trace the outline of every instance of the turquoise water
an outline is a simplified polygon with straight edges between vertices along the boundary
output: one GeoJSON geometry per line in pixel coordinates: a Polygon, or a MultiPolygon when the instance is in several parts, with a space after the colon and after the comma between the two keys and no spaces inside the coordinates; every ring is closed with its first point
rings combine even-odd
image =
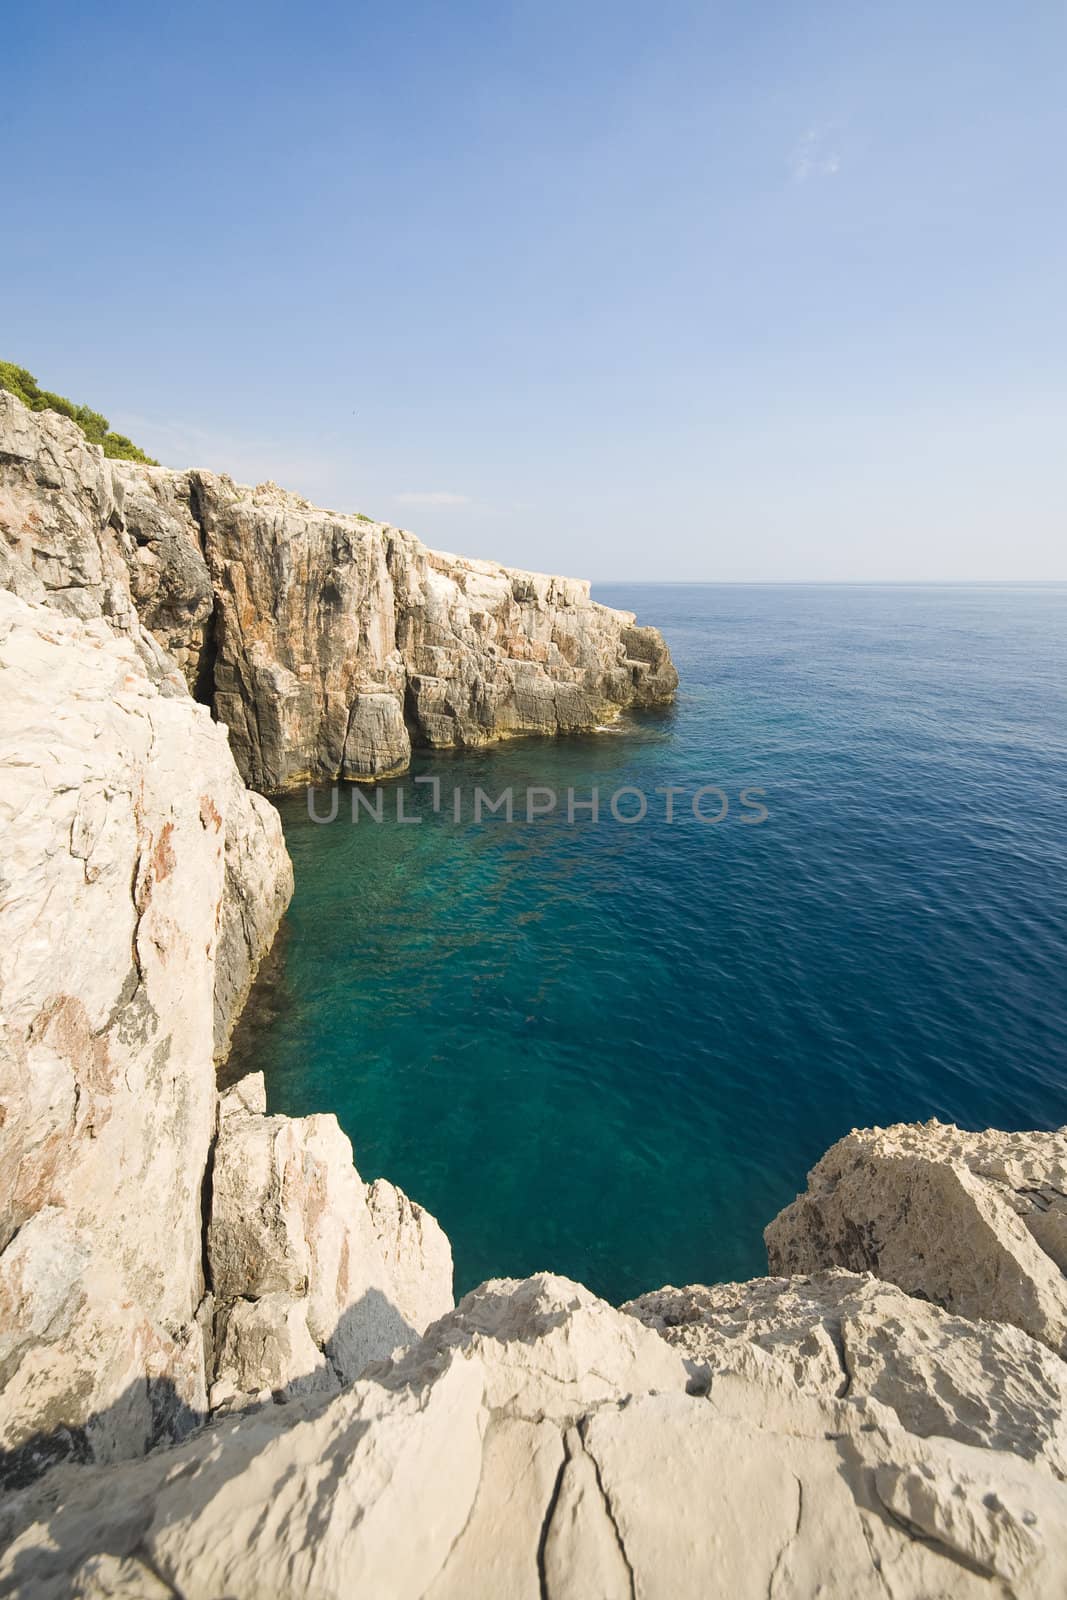
{"type": "Polygon", "coordinates": [[[656,1285],[749,1276],[765,1269],[761,1228],[803,1185],[807,1168],[849,1126],[936,1116],[970,1126],[1051,1127],[1067,1122],[1067,587],[599,587],[596,596],[664,629],[683,680],[676,708],[631,719],[623,731],[419,759],[415,774],[441,776],[447,810],[432,812],[430,786],[401,785],[418,825],[348,821],[348,792],[332,826],[310,823],[303,795],[280,805],[298,885],[279,952],[242,1028],[237,1062],[265,1068],[272,1110],[337,1112],[365,1178],[385,1174],[434,1211],[452,1237],[460,1291],[487,1277],[553,1267],[615,1300],[656,1285]],[[650,798],[643,822],[469,819],[475,784],[493,794],[513,785],[520,811],[527,785],[603,793],[634,784],[650,798]],[[683,795],[669,827],[656,787],[720,785],[731,807],[719,825],[696,822],[683,795]],[[743,823],[739,790],[762,788],[767,821],[743,823]],[[466,793],[462,823],[451,821],[451,789],[466,793]]]}

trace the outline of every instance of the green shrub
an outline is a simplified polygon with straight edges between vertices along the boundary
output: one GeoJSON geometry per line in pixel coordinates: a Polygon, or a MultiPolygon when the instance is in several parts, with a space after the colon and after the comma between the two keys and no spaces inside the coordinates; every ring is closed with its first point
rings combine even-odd
{"type": "Polygon", "coordinates": [[[33,411],[53,410],[76,422],[89,442],[101,445],[106,457],[159,465],[156,461],[144,453],[125,436],[111,431],[107,417],[83,405],[77,405],[64,397],[41,389],[33,375],[26,368],[0,360],[0,387],[14,394],[33,411]]]}

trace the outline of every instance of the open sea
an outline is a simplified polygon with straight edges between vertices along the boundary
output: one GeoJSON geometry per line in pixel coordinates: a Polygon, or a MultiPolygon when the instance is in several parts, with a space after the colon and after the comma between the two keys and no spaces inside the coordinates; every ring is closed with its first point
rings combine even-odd
{"type": "Polygon", "coordinates": [[[1067,586],[596,586],[594,596],[663,629],[682,679],[677,705],[584,737],[516,741],[473,754],[421,754],[411,775],[384,786],[383,821],[352,820],[346,787],[333,824],[311,822],[304,794],[279,802],[297,882],[283,934],[245,1014],[230,1071],[265,1069],[271,1111],[337,1113],[364,1178],[386,1175],[436,1214],[453,1242],[458,1293],[486,1278],[552,1268],[616,1301],[659,1285],[742,1278],[766,1271],[761,1229],[804,1185],[808,1167],[850,1127],[935,1116],[967,1127],[1050,1128],[1067,1123],[1067,586]],[[472,816],[474,787],[514,793],[515,817],[472,816]],[[527,787],[557,791],[555,812],[525,821],[527,787]],[[580,810],[567,821],[567,788],[584,801],[600,789],[600,821],[580,810]],[[396,823],[396,789],[420,823],[396,823]],[[441,810],[433,811],[433,787],[415,776],[441,779],[441,810]],[[665,786],[678,788],[667,824],[665,786]]]}

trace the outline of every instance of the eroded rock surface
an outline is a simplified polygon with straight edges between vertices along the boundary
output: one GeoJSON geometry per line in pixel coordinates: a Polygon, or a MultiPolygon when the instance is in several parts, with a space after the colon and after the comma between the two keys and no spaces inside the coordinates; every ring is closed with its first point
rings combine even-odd
{"type": "Polygon", "coordinates": [[[118,545],[126,564],[132,598],[141,622],[178,663],[192,694],[207,700],[211,689],[214,596],[210,576],[201,546],[200,526],[196,516],[198,488],[197,474],[116,461],[110,464],[116,510],[113,522],[118,545]]]}
{"type": "Polygon", "coordinates": [[[351,1145],[332,1114],[298,1118],[265,1115],[265,1092],[261,1074],[240,1082],[221,1099],[219,1132],[213,1153],[211,1210],[207,1233],[207,1261],[215,1308],[215,1363],[210,1398],[212,1407],[240,1405],[270,1393],[286,1397],[355,1379],[367,1366],[414,1342],[429,1323],[452,1308],[452,1264],[449,1243],[435,1220],[391,1185],[365,1186],[353,1164],[351,1145]]]}
{"type": "Polygon", "coordinates": [[[809,1174],[808,1189],[764,1231],[772,1272],[807,1273],[834,1265],[875,1274],[963,1315],[1015,1324],[1062,1355],[1067,1348],[1067,1132],[971,1133],[935,1121],[855,1131],[834,1145],[809,1174]]]}
{"type": "Polygon", "coordinates": [[[625,1309],[653,1329],[690,1362],[694,1375],[739,1374],[774,1387],[788,1387],[826,1398],[872,1398],[892,1410],[903,1427],[921,1437],[939,1435],[1044,1463],[1058,1478],[1067,1479],[1067,1363],[1017,1327],[962,1318],[867,1275],[833,1270],[808,1277],[772,1278],[740,1283],[662,1289],[629,1302],[625,1309]]]}
{"type": "Polygon", "coordinates": [[[365,1199],[378,1246],[390,1280],[393,1303],[403,1318],[420,1334],[436,1319],[452,1308],[452,1253],[448,1238],[435,1218],[400,1189],[384,1179],[378,1179],[366,1187],[365,1199]]]}
{"type": "Polygon", "coordinates": [[[198,1308],[203,1298],[201,1190],[216,1118],[213,1055],[217,958],[227,939],[250,971],[272,936],[292,879],[276,813],[241,785],[222,729],[183,693],[165,694],[150,676],[136,641],[97,617],[84,621],[0,591],[0,1053],[4,1113],[0,1126],[0,1447],[15,1474],[66,1450],[106,1459],[180,1432],[204,1411],[205,1367],[198,1308]],[[235,837],[255,887],[273,886],[254,929],[236,935],[227,925],[228,840],[235,837]]]}
{"type": "Polygon", "coordinates": [[[637,626],[632,615],[593,603],[585,582],[519,571],[429,550],[412,534],[360,516],[325,511],[269,482],[251,489],[216,474],[107,461],[71,421],[49,412],[32,413],[5,391],[0,405],[0,584],[85,619],[101,616],[130,635],[159,680],[187,686],[229,728],[233,752],[245,781],[267,793],[332,778],[373,779],[405,770],[415,744],[470,747],[519,733],[549,733],[593,727],[624,710],[671,700],[678,678],[659,632],[637,626]]]}
{"type": "MultiPolygon", "coordinates": [[[[1067,1566],[1067,1488],[1043,1461],[918,1430],[871,1393],[837,1395],[722,1367],[697,1394],[686,1358],[655,1332],[562,1278],[490,1282],[467,1297],[397,1363],[385,1363],[333,1397],[312,1397],[230,1418],[134,1467],[59,1468],[0,1512],[0,1584],[39,1600],[67,1594],[208,1597],[387,1595],[393,1600],[581,1600],[594,1596],[664,1600],[723,1594],[742,1597],[1008,1597],[1045,1600],[1062,1592],[1067,1566]]],[[[830,1297],[861,1292],[840,1281],[830,1297]]]]}
{"type": "Polygon", "coordinates": [[[122,486],[116,487],[112,463],[105,459],[100,448],[89,444],[76,423],[53,412],[33,413],[7,391],[0,391],[0,586],[32,603],[46,604],[65,615],[86,621],[103,618],[116,631],[126,635],[162,694],[182,694],[183,682],[178,666],[138,617],[127,556],[134,551],[120,542],[122,486]]]}
{"type": "Polygon", "coordinates": [[[522,572],[428,550],[412,534],[356,516],[324,511],[270,483],[251,490],[204,472],[198,475],[204,546],[217,597],[215,702],[219,717],[229,725],[237,762],[250,783],[268,791],[338,776],[360,780],[404,769],[413,741],[435,746],[480,745],[508,735],[590,728],[628,707],[659,704],[672,698],[678,678],[657,630],[637,627],[633,615],[594,604],[585,582],[522,572]]]}

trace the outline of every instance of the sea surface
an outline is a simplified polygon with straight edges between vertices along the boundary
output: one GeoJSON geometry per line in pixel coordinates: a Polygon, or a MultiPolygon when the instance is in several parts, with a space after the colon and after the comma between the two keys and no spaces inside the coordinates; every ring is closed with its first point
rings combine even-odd
{"type": "MultiPolygon", "coordinates": [[[[241,1027],[234,1066],[265,1069],[271,1110],[337,1113],[363,1177],[388,1176],[437,1215],[453,1242],[458,1293],[489,1277],[552,1268],[616,1301],[658,1285],[741,1278],[766,1271],[761,1229],[804,1185],[808,1167],[850,1127],[936,1117],[969,1127],[1054,1128],[1067,1121],[1067,586],[596,586],[594,596],[663,629],[682,677],[677,705],[584,737],[512,742],[480,753],[421,755],[411,776],[383,788],[383,822],[351,819],[351,792],[342,786],[336,822],[312,822],[304,794],[280,803],[297,886],[282,938],[241,1027]],[[472,815],[474,787],[514,791],[515,818],[472,815]],[[723,790],[729,808],[720,822],[695,818],[691,796],[703,785],[723,790]],[[607,802],[624,785],[648,798],[645,818],[616,822],[607,802]],[[525,821],[527,787],[557,791],[557,811],[525,821]],[[586,800],[599,788],[602,816],[566,815],[566,790],[586,800]],[[395,822],[396,789],[419,823],[395,822]],[[441,810],[432,810],[433,787],[414,776],[441,778],[441,810]],[[665,786],[680,788],[667,824],[665,786]]],[[[698,802],[707,819],[723,809],[711,789],[698,802]]],[[[642,796],[627,794],[616,809],[636,813],[642,796]]]]}

